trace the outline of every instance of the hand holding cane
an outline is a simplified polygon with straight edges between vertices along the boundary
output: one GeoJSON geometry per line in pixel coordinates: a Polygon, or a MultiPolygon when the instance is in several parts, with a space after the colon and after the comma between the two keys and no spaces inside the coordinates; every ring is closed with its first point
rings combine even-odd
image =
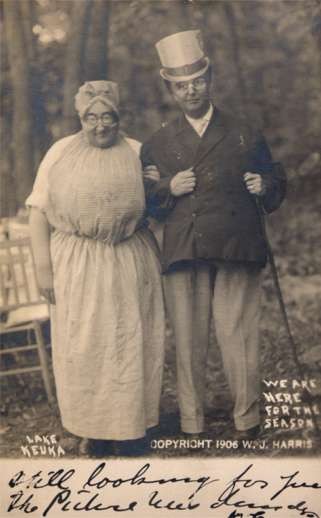
{"type": "MultiPolygon", "coordinates": [[[[294,362],[300,382],[304,379],[304,374],[302,366],[299,361],[296,345],[291,330],[285,304],[280,284],[272,248],[269,241],[267,233],[263,206],[259,196],[255,194],[255,199],[261,225],[262,233],[267,249],[267,255],[270,266],[279,305],[281,313],[290,345],[294,362]]],[[[303,388],[302,392],[311,412],[311,418],[316,432],[320,432],[317,421],[313,408],[313,403],[311,395],[307,388],[303,388]]],[[[245,173],[244,178],[249,173],[245,173]]]]}

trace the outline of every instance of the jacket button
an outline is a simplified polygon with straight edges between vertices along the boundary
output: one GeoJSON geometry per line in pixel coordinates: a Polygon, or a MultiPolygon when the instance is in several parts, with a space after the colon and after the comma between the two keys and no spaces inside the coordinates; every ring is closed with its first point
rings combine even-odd
{"type": "Polygon", "coordinates": [[[195,219],[197,215],[194,211],[192,214],[193,219],[194,217],[195,219]]]}

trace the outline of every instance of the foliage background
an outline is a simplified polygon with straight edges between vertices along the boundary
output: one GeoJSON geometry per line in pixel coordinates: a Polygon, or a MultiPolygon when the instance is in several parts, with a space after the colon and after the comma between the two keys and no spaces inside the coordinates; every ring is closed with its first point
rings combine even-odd
{"type": "MultiPolygon", "coordinates": [[[[175,108],[159,77],[159,62],[154,46],[159,39],[174,32],[194,28],[202,29],[207,52],[213,64],[213,98],[215,103],[247,117],[265,133],[275,158],[282,161],[288,172],[289,184],[287,200],[279,211],[269,218],[269,229],[293,330],[301,359],[309,374],[320,376],[321,360],[320,346],[321,326],[319,319],[321,305],[320,188],[321,152],[321,0],[2,0],[0,4],[1,72],[1,173],[0,217],[14,216],[30,191],[40,159],[49,145],[59,138],[78,129],[78,123],[72,100],[80,84],[87,80],[107,78],[119,82],[121,90],[123,129],[132,137],[143,140],[168,119],[175,115],[175,108]]],[[[295,373],[279,313],[271,279],[268,270],[265,277],[262,329],[262,360],[265,377],[294,377],[295,373]]],[[[218,352],[213,350],[209,379],[209,407],[215,398],[223,408],[228,395],[218,352]],[[217,396],[213,397],[213,383],[218,387],[217,396]]],[[[169,334],[163,405],[167,409],[176,409],[173,342],[169,334]]],[[[16,413],[17,419],[23,419],[21,408],[16,413]]],[[[11,391],[4,414],[14,395],[11,391]]],[[[29,396],[22,385],[22,394],[29,396]]]]}
{"type": "Polygon", "coordinates": [[[311,153],[319,152],[321,128],[320,51],[321,28],[319,0],[1,0],[1,73],[2,107],[1,111],[3,154],[1,179],[4,194],[1,203],[1,216],[14,213],[30,189],[40,157],[53,141],[78,127],[73,106],[73,97],[79,86],[85,80],[107,78],[117,81],[121,87],[124,127],[134,138],[143,139],[158,127],[162,121],[172,116],[173,106],[159,78],[159,64],[154,45],[159,39],[173,32],[193,28],[201,28],[214,69],[213,95],[215,102],[237,112],[243,113],[263,129],[268,138],[277,159],[281,159],[287,167],[298,167],[311,153]]]}

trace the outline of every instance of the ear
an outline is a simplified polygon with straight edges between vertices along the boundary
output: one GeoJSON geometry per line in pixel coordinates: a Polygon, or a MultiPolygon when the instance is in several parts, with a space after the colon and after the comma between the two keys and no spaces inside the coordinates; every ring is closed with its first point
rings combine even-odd
{"type": "Polygon", "coordinates": [[[171,82],[165,79],[163,81],[168,91],[168,92],[172,94],[171,83],[171,82]]]}
{"type": "Polygon", "coordinates": [[[209,86],[211,85],[212,81],[212,75],[213,69],[212,71],[212,66],[210,63],[209,66],[205,74],[206,79],[207,78],[209,86]]]}

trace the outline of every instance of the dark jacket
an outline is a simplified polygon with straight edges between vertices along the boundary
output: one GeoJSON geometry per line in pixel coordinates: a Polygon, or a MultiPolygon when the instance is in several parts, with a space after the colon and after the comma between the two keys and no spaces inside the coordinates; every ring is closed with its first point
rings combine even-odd
{"type": "Polygon", "coordinates": [[[260,173],[264,178],[267,189],[266,195],[261,199],[265,212],[271,212],[279,207],[285,195],[285,174],[280,164],[273,162],[270,151],[263,136],[252,131],[229,115],[215,108],[213,116],[204,135],[201,139],[188,122],[183,114],[177,119],[163,127],[146,142],[142,146],[141,155],[143,166],[156,165],[162,177],[158,183],[149,182],[147,186],[147,205],[150,214],[157,219],[164,221],[163,264],[165,271],[179,267],[187,261],[204,260],[220,260],[248,262],[264,266],[266,262],[267,251],[259,216],[256,198],[248,192],[244,184],[243,175],[246,171],[260,173]],[[169,185],[172,178],[176,173],[192,166],[196,176],[196,187],[192,193],[177,197],[171,195],[169,185]]]}

